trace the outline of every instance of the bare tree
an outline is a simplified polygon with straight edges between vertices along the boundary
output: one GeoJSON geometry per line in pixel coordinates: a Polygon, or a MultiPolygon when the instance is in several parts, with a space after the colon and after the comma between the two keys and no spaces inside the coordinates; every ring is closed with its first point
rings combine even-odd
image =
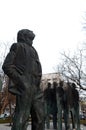
{"type": "Polygon", "coordinates": [[[84,50],[80,49],[82,50],[79,49],[78,51],[71,56],[69,55],[71,54],[66,54],[65,52],[61,53],[62,58],[62,62],[58,65],[57,66],[58,71],[63,77],[64,78],[68,81],[72,81],[76,83],[79,87],[79,89],[81,89],[86,90],[86,61],[85,63],[86,59],[86,56],[84,54],[84,50]]]}
{"type": "Polygon", "coordinates": [[[6,43],[0,43],[0,74],[2,71],[2,65],[6,55],[7,55],[8,51],[9,51],[10,45],[7,41],[6,43]]]}

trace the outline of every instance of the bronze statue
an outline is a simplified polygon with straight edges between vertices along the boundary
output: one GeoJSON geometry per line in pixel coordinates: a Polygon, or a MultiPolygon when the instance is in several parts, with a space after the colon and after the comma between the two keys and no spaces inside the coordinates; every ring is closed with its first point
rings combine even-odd
{"type": "Polygon", "coordinates": [[[58,115],[58,129],[61,130],[62,130],[62,110],[63,112],[64,121],[65,125],[65,129],[68,130],[70,129],[69,114],[69,113],[71,114],[72,124],[72,128],[75,129],[80,130],[80,125],[79,110],[79,94],[76,88],[76,85],[73,83],[68,82],[60,81],[59,85],[57,89],[57,99],[58,115]],[[76,127],[78,128],[75,128],[76,127]]]}
{"type": "Polygon", "coordinates": [[[50,121],[51,107],[52,103],[51,102],[51,84],[52,83],[48,82],[47,87],[44,91],[44,95],[45,103],[45,115],[46,113],[45,119],[46,117],[45,121],[47,129],[50,129],[50,121]]]}
{"type": "Polygon", "coordinates": [[[15,113],[13,118],[13,122],[12,129],[10,130],[26,130],[27,128],[27,124],[30,113],[31,115],[32,113],[32,118],[37,118],[31,120],[33,121],[32,126],[33,124],[32,130],[33,128],[36,130],[43,130],[44,128],[44,106],[43,93],[40,88],[40,84],[42,73],[42,69],[39,58],[37,52],[33,46],[32,46],[35,35],[33,32],[33,31],[27,29],[23,29],[19,31],[17,35],[17,43],[13,43],[8,54],[7,55],[4,61],[2,68],[4,72],[9,78],[10,79],[9,90],[11,93],[16,95],[16,104],[15,113]],[[35,116],[34,117],[33,115],[35,114],[35,116]]]}

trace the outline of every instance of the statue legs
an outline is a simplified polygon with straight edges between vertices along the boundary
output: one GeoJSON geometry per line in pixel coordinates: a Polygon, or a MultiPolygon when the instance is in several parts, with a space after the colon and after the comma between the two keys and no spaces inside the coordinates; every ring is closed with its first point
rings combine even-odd
{"type": "Polygon", "coordinates": [[[32,123],[32,130],[44,130],[45,126],[45,119],[44,121],[45,117],[44,108],[44,104],[45,103],[41,102],[40,98],[38,101],[37,99],[37,103],[36,101],[32,106],[32,111],[31,109],[32,113],[31,111],[32,123]]]}
{"type": "Polygon", "coordinates": [[[52,114],[53,118],[52,116],[53,124],[53,129],[57,130],[55,129],[57,129],[57,102],[53,102],[52,105],[52,114]]]}
{"type": "Polygon", "coordinates": [[[70,129],[70,125],[69,116],[69,108],[65,107],[67,108],[64,108],[63,112],[64,110],[64,117],[65,129],[68,130],[70,129]]]}
{"type": "Polygon", "coordinates": [[[16,96],[16,103],[15,114],[13,118],[13,124],[11,130],[27,130],[27,126],[29,125],[27,125],[29,120],[29,116],[32,108],[33,112],[34,114],[35,112],[35,119],[33,115],[32,116],[33,120],[32,118],[33,123],[32,130],[34,127],[34,130],[44,130],[44,108],[43,110],[44,106],[44,103],[42,97],[38,96],[38,98],[36,94],[36,96],[32,94],[28,96],[29,95],[25,93],[23,96],[16,96]]]}
{"type": "Polygon", "coordinates": [[[11,130],[26,130],[27,128],[27,123],[29,120],[30,110],[31,102],[30,98],[28,104],[27,103],[26,99],[25,101],[26,97],[18,96],[16,96],[16,106],[14,115],[13,120],[13,124],[11,130]]]}
{"type": "Polygon", "coordinates": [[[57,93],[57,102],[58,114],[57,118],[58,116],[58,130],[62,130],[62,105],[61,104],[59,95],[57,93]]]}
{"type": "Polygon", "coordinates": [[[80,123],[79,110],[79,105],[78,103],[76,107],[74,107],[74,113],[76,122],[77,128],[76,130],[80,130],[80,123]]]}
{"type": "Polygon", "coordinates": [[[46,108],[46,125],[47,129],[50,129],[50,107],[47,103],[46,108]]]}
{"type": "Polygon", "coordinates": [[[53,128],[56,130],[57,130],[57,113],[53,113],[53,128]]]}

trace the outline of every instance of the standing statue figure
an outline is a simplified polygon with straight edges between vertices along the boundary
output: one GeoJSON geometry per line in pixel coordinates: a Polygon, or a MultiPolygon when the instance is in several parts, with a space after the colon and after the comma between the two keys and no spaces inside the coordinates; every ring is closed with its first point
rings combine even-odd
{"type": "Polygon", "coordinates": [[[2,68],[4,72],[9,78],[10,80],[8,89],[11,93],[16,95],[16,104],[15,113],[14,113],[12,129],[10,130],[25,130],[27,129],[27,125],[28,119],[30,114],[32,114],[32,118],[35,118],[33,119],[32,120],[32,129],[39,130],[44,130],[44,106],[43,93],[40,88],[40,85],[42,73],[42,69],[37,52],[33,46],[32,45],[35,35],[33,32],[33,31],[27,29],[23,29],[19,31],[17,35],[17,43],[13,43],[8,54],[7,55],[4,61],[2,68]]]}
{"type": "Polygon", "coordinates": [[[46,118],[45,116],[46,120],[45,118],[46,124],[47,129],[50,129],[50,120],[51,108],[51,104],[52,106],[51,101],[51,84],[52,83],[48,82],[47,87],[44,91],[44,95],[45,103],[45,110],[46,118]]]}
{"type": "Polygon", "coordinates": [[[53,83],[52,94],[51,93],[52,97],[51,99],[52,105],[51,109],[52,107],[52,112],[50,113],[52,113],[53,127],[54,130],[57,130],[57,101],[58,99],[56,97],[57,86],[57,82],[54,81],[53,83]]]}

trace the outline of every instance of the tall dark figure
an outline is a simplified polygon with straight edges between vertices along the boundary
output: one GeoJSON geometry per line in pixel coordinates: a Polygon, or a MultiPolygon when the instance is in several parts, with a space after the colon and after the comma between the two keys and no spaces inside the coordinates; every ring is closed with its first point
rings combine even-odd
{"type": "Polygon", "coordinates": [[[57,82],[54,81],[53,84],[52,95],[50,96],[52,96],[51,100],[52,104],[52,108],[53,122],[53,129],[57,130],[57,101],[56,96],[57,86],[57,82]]]}
{"type": "Polygon", "coordinates": [[[28,117],[29,117],[31,111],[32,117],[32,118],[35,117],[36,119],[31,120],[33,121],[32,126],[33,124],[32,130],[33,128],[36,130],[43,130],[44,128],[44,108],[43,93],[40,88],[40,85],[42,73],[42,69],[37,52],[33,46],[32,45],[35,35],[33,32],[33,31],[27,29],[23,29],[19,31],[17,35],[17,43],[13,43],[8,54],[7,55],[3,64],[2,68],[4,72],[9,78],[9,88],[8,88],[11,93],[16,95],[16,104],[15,113],[13,119],[13,124],[11,130],[26,130],[27,128],[28,117]],[[34,115],[36,116],[33,116],[34,115]]]}

